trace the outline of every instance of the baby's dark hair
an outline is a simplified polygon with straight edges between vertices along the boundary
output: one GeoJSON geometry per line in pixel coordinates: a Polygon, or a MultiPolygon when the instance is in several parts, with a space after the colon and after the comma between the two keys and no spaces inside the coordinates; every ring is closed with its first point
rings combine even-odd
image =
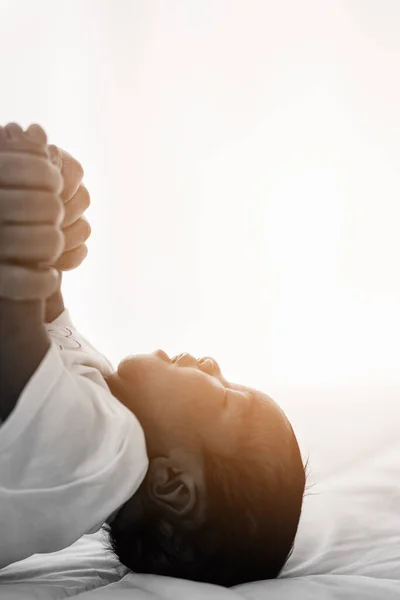
{"type": "Polygon", "coordinates": [[[277,578],[291,553],[300,516],[305,484],[305,471],[295,435],[289,424],[290,432],[281,437],[280,427],[266,431],[264,449],[256,446],[249,431],[244,431],[238,453],[227,458],[204,451],[204,458],[207,504],[205,517],[200,525],[168,515],[146,496],[146,478],[137,492],[124,506],[110,526],[109,533],[110,548],[124,565],[137,573],[150,573],[216,584],[228,587],[251,581],[277,578]],[[120,516],[124,512],[123,525],[120,516]]]}

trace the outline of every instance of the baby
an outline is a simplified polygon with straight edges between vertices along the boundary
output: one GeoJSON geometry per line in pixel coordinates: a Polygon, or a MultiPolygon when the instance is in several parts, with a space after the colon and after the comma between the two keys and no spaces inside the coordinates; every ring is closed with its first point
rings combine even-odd
{"type": "MultiPolygon", "coordinates": [[[[13,123],[0,131],[0,389],[0,528],[0,567],[36,552],[54,552],[72,543],[82,535],[106,526],[110,546],[121,562],[133,571],[164,575],[229,586],[251,581],[277,577],[291,552],[299,521],[306,478],[297,441],[287,417],[272,399],[259,391],[226,381],[217,362],[209,357],[197,359],[186,353],[172,359],[163,351],[128,357],[119,364],[117,371],[76,331],[62,302],[58,270],[69,261],[62,240],[68,240],[68,229],[59,239],[68,209],[78,193],[82,170],[76,179],[50,162],[46,136],[41,128],[32,125],[25,133],[13,123]]],[[[77,265],[84,259],[83,243],[90,230],[74,245],[77,265]]],[[[75,223],[80,217],[75,199],[75,223]]]]}

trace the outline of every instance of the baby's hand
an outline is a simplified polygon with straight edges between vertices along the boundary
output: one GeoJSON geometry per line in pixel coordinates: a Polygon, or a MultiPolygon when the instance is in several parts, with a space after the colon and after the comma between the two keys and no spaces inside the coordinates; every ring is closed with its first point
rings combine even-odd
{"type": "Polygon", "coordinates": [[[64,207],[59,195],[63,186],[62,176],[59,171],[50,161],[47,148],[47,137],[42,128],[37,125],[31,125],[25,133],[17,124],[11,123],[4,128],[0,127],[0,296],[15,300],[28,300],[45,299],[56,291],[59,285],[59,272],[51,267],[43,266],[54,264],[63,251],[64,245],[64,237],[60,226],[64,216],[64,207]]]}
{"type": "Polygon", "coordinates": [[[65,245],[63,254],[60,256],[54,266],[61,271],[68,271],[76,268],[82,263],[87,254],[87,247],[85,243],[89,237],[91,232],[90,226],[84,215],[90,204],[90,196],[88,191],[82,183],[84,172],[80,163],[67,152],[53,145],[49,146],[50,157],[52,161],[60,170],[63,177],[64,185],[61,196],[65,209],[64,218],[61,226],[65,237],[65,245]]]}

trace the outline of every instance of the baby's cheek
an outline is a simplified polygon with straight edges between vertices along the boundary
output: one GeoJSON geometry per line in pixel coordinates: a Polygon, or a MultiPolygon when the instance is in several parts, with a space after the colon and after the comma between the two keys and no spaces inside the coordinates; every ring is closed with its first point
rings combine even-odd
{"type": "Polygon", "coordinates": [[[140,377],[144,382],[147,378],[151,378],[157,376],[157,372],[161,371],[160,366],[161,361],[152,355],[142,354],[130,355],[124,358],[118,365],[118,374],[126,380],[136,380],[140,377]]]}

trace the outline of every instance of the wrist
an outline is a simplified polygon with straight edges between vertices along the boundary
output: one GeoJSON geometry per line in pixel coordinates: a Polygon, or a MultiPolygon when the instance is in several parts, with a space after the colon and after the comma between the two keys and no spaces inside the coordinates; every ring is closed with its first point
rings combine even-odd
{"type": "Polygon", "coordinates": [[[59,317],[65,309],[64,300],[60,289],[58,291],[46,300],[45,309],[45,323],[49,324],[59,317]]]}
{"type": "Polygon", "coordinates": [[[44,301],[40,300],[30,301],[15,301],[0,297],[0,418],[4,421],[12,411],[20,395],[50,347],[50,340],[44,324],[44,301]]]}
{"type": "Polygon", "coordinates": [[[14,344],[14,340],[19,339],[22,334],[27,330],[37,330],[43,325],[44,321],[45,304],[44,300],[35,300],[23,301],[0,297],[0,322],[1,340],[7,340],[7,345],[14,344]]]}

